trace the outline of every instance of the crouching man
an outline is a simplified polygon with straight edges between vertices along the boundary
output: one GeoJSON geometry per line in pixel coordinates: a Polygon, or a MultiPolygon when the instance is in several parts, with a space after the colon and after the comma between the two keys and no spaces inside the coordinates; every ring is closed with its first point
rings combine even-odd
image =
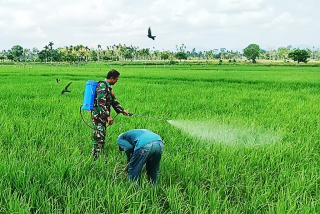
{"type": "Polygon", "coordinates": [[[119,135],[117,142],[119,148],[124,150],[127,156],[128,175],[129,179],[134,181],[138,179],[140,175],[143,165],[146,164],[146,168],[149,181],[156,185],[160,163],[161,158],[164,146],[161,137],[149,130],[145,129],[134,129],[119,135]]]}

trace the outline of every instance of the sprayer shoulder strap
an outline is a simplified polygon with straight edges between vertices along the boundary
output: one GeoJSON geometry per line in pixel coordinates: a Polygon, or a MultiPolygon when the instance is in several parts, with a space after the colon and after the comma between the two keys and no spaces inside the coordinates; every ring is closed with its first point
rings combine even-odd
{"type": "MultiPolygon", "coordinates": [[[[108,84],[104,81],[98,81],[98,86],[101,82],[102,83],[106,85],[106,94],[108,91],[108,84]]],[[[97,97],[97,93],[95,93],[95,99],[97,97]]],[[[97,90],[97,89],[96,88],[96,90],[97,90]]]]}
{"type": "Polygon", "coordinates": [[[107,86],[105,87],[108,87],[108,84],[104,81],[98,81],[98,84],[103,83],[107,86]]]}
{"type": "Polygon", "coordinates": [[[98,85],[99,83],[103,83],[107,85],[106,81],[98,81],[98,85]]]}

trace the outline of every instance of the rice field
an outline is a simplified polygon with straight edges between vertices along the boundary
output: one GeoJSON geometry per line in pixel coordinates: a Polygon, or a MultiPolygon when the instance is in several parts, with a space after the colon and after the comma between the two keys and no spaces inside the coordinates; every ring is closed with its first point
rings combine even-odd
{"type": "MultiPolygon", "coordinates": [[[[76,65],[22,65],[0,66],[0,213],[190,213],[320,213],[320,207],[320,125],[320,67],[301,66],[199,65],[143,66],[107,64],[76,65]],[[89,80],[103,80],[112,67],[121,73],[118,83],[113,87],[117,99],[128,112],[168,120],[169,123],[149,118],[117,116],[113,125],[107,128],[107,136],[105,148],[97,161],[91,158],[92,130],[85,125],[81,119],[79,109],[83,101],[85,82],[89,80]],[[122,171],[125,163],[125,155],[119,151],[116,142],[117,136],[122,132],[139,128],[149,129],[163,137],[165,146],[160,168],[158,184],[154,187],[149,185],[143,170],[140,186],[131,185],[122,171]],[[62,90],[70,82],[71,93],[60,94],[62,90]],[[62,80],[57,85],[56,78],[62,80]]],[[[85,120],[90,123],[89,112],[83,112],[85,120]]]]}

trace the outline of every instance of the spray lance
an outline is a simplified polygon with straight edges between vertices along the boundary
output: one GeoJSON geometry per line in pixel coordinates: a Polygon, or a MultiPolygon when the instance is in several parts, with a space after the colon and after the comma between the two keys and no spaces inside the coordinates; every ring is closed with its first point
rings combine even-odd
{"type": "Polygon", "coordinates": [[[133,113],[129,113],[128,112],[129,116],[134,116],[132,115],[137,116],[147,118],[158,120],[165,121],[166,122],[170,122],[168,120],[156,118],[155,117],[151,117],[142,115],[135,114],[133,113]]]}
{"type": "MultiPolygon", "coordinates": [[[[80,114],[83,121],[89,128],[94,129],[94,128],[87,123],[84,119],[82,115],[82,110],[92,111],[93,109],[95,95],[96,87],[99,82],[88,80],[86,83],[85,91],[84,95],[84,99],[83,103],[80,107],[80,114]]],[[[142,117],[147,118],[158,120],[162,120],[163,121],[168,122],[167,120],[141,115],[136,114],[132,113],[128,113],[128,114],[130,117],[134,116],[138,116],[142,117]]],[[[120,114],[118,113],[112,118],[114,119],[120,114]]],[[[107,128],[109,125],[106,126],[106,127],[107,128]]]]}

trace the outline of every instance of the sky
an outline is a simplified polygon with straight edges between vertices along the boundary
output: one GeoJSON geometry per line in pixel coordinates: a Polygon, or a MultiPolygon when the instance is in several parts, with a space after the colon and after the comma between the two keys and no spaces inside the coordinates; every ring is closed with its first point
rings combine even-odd
{"type": "Polygon", "coordinates": [[[114,44],[123,44],[136,46],[140,48],[154,48],[161,51],[166,50],[174,51],[177,45],[185,44],[188,50],[210,50],[224,48],[231,50],[242,50],[250,44],[258,44],[262,49],[269,50],[284,46],[291,45],[295,47],[306,46],[320,48],[320,0],[314,0],[177,0],[47,0],[0,0],[0,50],[9,49],[15,45],[20,45],[24,48],[31,48],[36,47],[40,50],[52,40],[54,48],[80,44],[96,49],[99,43],[103,49],[114,44]],[[147,35],[148,27],[151,27],[152,34],[156,36],[155,40],[149,39],[147,35]]]}

